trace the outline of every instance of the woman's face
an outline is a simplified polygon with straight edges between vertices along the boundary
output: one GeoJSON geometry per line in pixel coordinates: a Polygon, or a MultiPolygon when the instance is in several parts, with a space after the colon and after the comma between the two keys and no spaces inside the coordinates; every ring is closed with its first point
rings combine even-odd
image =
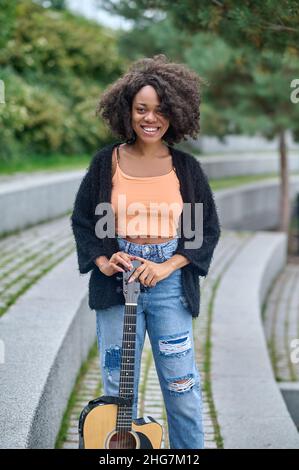
{"type": "Polygon", "coordinates": [[[169,120],[161,114],[160,107],[160,100],[154,88],[150,85],[147,85],[142,88],[139,91],[134,97],[132,105],[132,126],[138,138],[147,143],[152,143],[161,140],[163,136],[166,132],[169,126],[169,120]]]}

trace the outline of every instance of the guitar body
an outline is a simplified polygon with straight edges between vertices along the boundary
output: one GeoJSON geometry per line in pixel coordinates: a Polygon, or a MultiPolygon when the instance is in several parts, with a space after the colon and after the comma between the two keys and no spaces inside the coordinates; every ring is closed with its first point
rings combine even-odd
{"type": "Polygon", "coordinates": [[[144,449],[159,449],[161,445],[163,431],[161,425],[152,418],[148,417],[132,420],[131,431],[116,431],[117,405],[111,404],[104,404],[94,407],[85,417],[82,435],[85,449],[135,449],[139,448],[144,449]]]}

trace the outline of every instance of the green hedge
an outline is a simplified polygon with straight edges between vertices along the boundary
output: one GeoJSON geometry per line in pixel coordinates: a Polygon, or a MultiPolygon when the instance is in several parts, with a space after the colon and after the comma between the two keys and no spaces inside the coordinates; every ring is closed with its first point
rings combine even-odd
{"type": "Polygon", "coordinates": [[[127,64],[119,56],[114,33],[93,22],[74,15],[67,11],[58,11],[44,8],[28,0],[16,2],[11,26],[4,45],[0,52],[0,78],[5,82],[5,104],[0,105],[0,138],[1,142],[0,159],[10,159],[20,154],[35,153],[48,154],[52,152],[60,152],[68,154],[92,152],[101,145],[111,140],[111,136],[105,126],[95,116],[95,107],[101,93],[105,87],[122,73],[127,64]]]}

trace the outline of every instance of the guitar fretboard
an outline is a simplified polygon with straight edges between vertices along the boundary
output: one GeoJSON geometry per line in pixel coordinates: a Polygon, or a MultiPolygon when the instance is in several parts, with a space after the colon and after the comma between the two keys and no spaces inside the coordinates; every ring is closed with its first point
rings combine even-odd
{"type": "MultiPolygon", "coordinates": [[[[123,330],[122,353],[119,388],[119,397],[127,398],[134,395],[134,377],[135,355],[136,331],[136,322],[137,304],[131,304],[125,303],[124,325],[123,330]]],[[[132,418],[132,405],[118,405],[116,429],[119,430],[131,430],[132,418]]]]}

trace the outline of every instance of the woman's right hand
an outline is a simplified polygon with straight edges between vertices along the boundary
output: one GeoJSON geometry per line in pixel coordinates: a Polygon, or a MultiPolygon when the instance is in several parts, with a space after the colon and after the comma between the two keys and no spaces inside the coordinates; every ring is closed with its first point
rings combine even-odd
{"type": "Polygon", "coordinates": [[[107,276],[111,276],[116,273],[119,272],[125,272],[125,271],[133,269],[133,265],[131,264],[131,260],[135,259],[135,256],[134,256],[122,251],[121,251],[114,253],[108,261],[103,263],[99,268],[101,272],[107,276]],[[125,269],[121,268],[122,265],[125,269]]]}

